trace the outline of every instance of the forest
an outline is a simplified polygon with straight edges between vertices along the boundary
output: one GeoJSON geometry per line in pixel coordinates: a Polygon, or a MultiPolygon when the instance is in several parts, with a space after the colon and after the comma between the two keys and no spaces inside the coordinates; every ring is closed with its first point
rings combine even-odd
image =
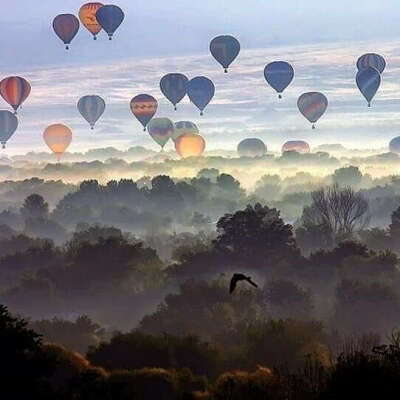
{"type": "Polygon", "coordinates": [[[147,173],[136,179],[128,177],[107,180],[105,176],[78,181],[73,170],[81,161],[43,166],[43,170],[57,167],[59,174],[69,176],[64,180],[43,176],[3,180],[0,184],[0,305],[0,354],[4,355],[1,392],[19,398],[42,399],[205,399],[209,400],[270,399],[304,399],[391,398],[400,379],[400,175],[383,174],[381,168],[393,169],[398,157],[391,154],[363,156],[351,165],[347,159],[321,152],[305,155],[295,153],[257,159],[208,157],[208,165],[192,163],[192,172],[182,177],[187,161],[175,161],[169,172],[158,174],[158,161],[141,161],[147,173]],[[252,277],[258,289],[241,282],[231,295],[228,288],[233,274],[239,272],[252,277]],[[247,163],[253,184],[249,186],[244,167],[247,163]],[[313,169],[306,171],[308,160],[313,169]],[[18,384],[23,375],[24,385],[18,384]]]}

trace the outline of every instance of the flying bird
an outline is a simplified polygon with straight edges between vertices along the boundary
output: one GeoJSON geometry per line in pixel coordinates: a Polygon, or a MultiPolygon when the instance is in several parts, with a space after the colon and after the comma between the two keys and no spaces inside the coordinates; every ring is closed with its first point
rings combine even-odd
{"type": "Polygon", "coordinates": [[[246,276],[243,274],[239,273],[235,273],[232,278],[230,284],[230,293],[231,295],[234,291],[239,281],[246,281],[255,287],[258,287],[256,283],[254,283],[251,279],[251,277],[246,276]]]}

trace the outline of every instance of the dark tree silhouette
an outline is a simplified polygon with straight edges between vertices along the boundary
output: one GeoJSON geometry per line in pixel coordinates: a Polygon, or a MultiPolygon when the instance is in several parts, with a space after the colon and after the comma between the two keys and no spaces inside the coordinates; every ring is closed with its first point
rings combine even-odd
{"type": "Polygon", "coordinates": [[[36,194],[32,194],[26,198],[20,211],[22,215],[26,218],[45,218],[48,216],[49,208],[48,204],[45,201],[42,196],[36,194]]]}

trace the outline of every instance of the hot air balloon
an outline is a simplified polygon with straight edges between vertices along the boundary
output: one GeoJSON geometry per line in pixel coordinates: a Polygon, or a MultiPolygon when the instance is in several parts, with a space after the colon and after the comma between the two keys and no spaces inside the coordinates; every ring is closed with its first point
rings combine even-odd
{"type": "Polygon", "coordinates": [[[158,107],[158,103],[155,98],[147,94],[140,94],[131,99],[130,107],[133,114],[139,121],[143,126],[145,131],[148,123],[152,119],[156,112],[158,107]]]}
{"type": "Polygon", "coordinates": [[[248,138],[243,140],[238,144],[237,151],[240,157],[259,157],[264,156],[267,150],[266,146],[263,141],[257,138],[248,138]]]}
{"type": "Polygon", "coordinates": [[[396,137],[392,139],[389,144],[389,148],[390,152],[398,154],[400,154],[400,137],[396,137]]]}
{"type": "Polygon", "coordinates": [[[209,103],[213,97],[215,93],[215,87],[212,81],[206,77],[200,76],[201,77],[196,77],[190,80],[187,84],[187,92],[189,97],[192,102],[200,111],[200,115],[202,115],[205,108],[209,103]]]}
{"type": "Polygon", "coordinates": [[[80,24],[78,19],[75,15],[71,14],[60,14],[54,18],[53,23],[53,28],[58,37],[63,41],[66,46],[67,51],[69,48],[70,43],[76,35],[79,29],[80,24]]]}
{"type": "Polygon", "coordinates": [[[297,104],[299,109],[301,113],[306,119],[312,123],[312,128],[315,129],[315,124],[319,119],[325,112],[327,108],[328,104],[328,100],[322,93],[316,92],[309,92],[301,95],[298,100],[297,104]]]}
{"type": "Polygon", "coordinates": [[[0,142],[2,145],[2,147],[4,150],[6,143],[15,132],[18,126],[18,120],[16,116],[11,112],[7,110],[0,110],[0,142]]]}
{"type": "Polygon", "coordinates": [[[185,134],[177,138],[175,142],[175,147],[177,152],[182,158],[193,157],[198,157],[202,155],[205,149],[206,145],[205,141],[201,135],[197,134],[185,134]]]}
{"type": "Polygon", "coordinates": [[[105,108],[105,102],[100,96],[94,95],[89,95],[81,98],[78,102],[77,107],[80,113],[83,117],[90,125],[91,129],[94,129],[95,124],[104,112],[105,108]]]}
{"type": "Polygon", "coordinates": [[[227,73],[230,65],[237,57],[240,51],[240,45],[239,41],[235,38],[231,36],[227,35],[223,35],[215,38],[211,41],[210,46],[210,50],[213,57],[221,64],[224,69],[224,72],[227,73]]]}
{"type": "Polygon", "coordinates": [[[358,70],[362,70],[367,68],[369,67],[373,67],[375,68],[382,74],[385,69],[386,65],[386,63],[385,59],[381,56],[377,54],[373,53],[363,54],[357,61],[357,66],[358,70]]]}
{"type": "Polygon", "coordinates": [[[171,73],[166,75],[161,79],[160,84],[160,88],[165,97],[174,105],[174,109],[177,109],[176,105],[185,97],[186,93],[186,88],[188,79],[185,75],[178,73],[171,73]]]}
{"type": "Polygon", "coordinates": [[[174,125],[172,121],[167,118],[152,118],[147,127],[149,133],[155,142],[161,146],[162,150],[168,141],[172,135],[174,131],[174,125]]]}
{"type": "Polygon", "coordinates": [[[4,78],[0,83],[0,93],[6,102],[11,105],[15,112],[16,113],[18,109],[27,98],[31,91],[31,87],[29,83],[26,79],[16,76],[11,77],[4,78]]]}
{"type": "Polygon", "coordinates": [[[305,154],[310,152],[310,147],[308,143],[304,141],[298,140],[294,140],[296,141],[288,141],[283,145],[282,149],[282,153],[286,152],[295,151],[299,153],[305,154]]]}
{"type": "Polygon", "coordinates": [[[381,76],[378,70],[372,67],[368,67],[368,68],[358,71],[356,78],[356,82],[359,89],[367,101],[370,108],[371,102],[376,93],[380,86],[381,80],[381,76]]]}
{"type": "Polygon", "coordinates": [[[56,156],[59,161],[70,144],[72,140],[72,133],[70,129],[66,126],[62,124],[54,124],[47,127],[43,133],[43,138],[48,147],[49,147],[56,156]]]}
{"type": "Polygon", "coordinates": [[[96,18],[96,14],[99,9],[104,5],[98,2],[92,2],[83,5],[79,11],[79,18],[81,22],[93,36],[93,39],[96,40],[97,39],[96,35],[101,31],[102,27],[98,22],[96,18]]]}
{"type": "Polygon", "coordinates": [[[180,121],[175,123],[175,127],[173,135],[171,137],[174,142],[177,138],[185,134],[198,134],[199,130],[197,126],[192,122],[188,121],[180,121]]]}
{"type": "Polygon", "coordinates": [[[294,70],[292,66],[288,63],[283,61],[275,61],[277,62],[272,62],[267,65],[264,70],[264,75],[267,82],[279,95],[277,97],[282,98],[281,94],[289,85],[292,81],[294,77],[294,70]]]}
{"type": "Polygon", "coordinates": [[[124,20],[124,13],[121,8],[115,5],[105,5],[97,10],[96,15],[97,20],[100,25],[108,35],[111,41],[114,33],[124,20]]]}

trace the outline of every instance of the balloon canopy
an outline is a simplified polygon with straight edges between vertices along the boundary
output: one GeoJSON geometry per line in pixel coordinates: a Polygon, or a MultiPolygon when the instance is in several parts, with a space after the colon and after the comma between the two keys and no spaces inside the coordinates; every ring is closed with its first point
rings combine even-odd
{"type": "Polygon", "coordinates": [[[325,112],[328,106],[328,101],[326,97],[322,93],[316,92],[309,92],[301,95],[298,100],[297,104],[300,112],[307,120],[313,124],[312,126],[313,130],[315,128],[315,124],[325,112]]]}
{"type": "Polygon", "coordinates": [[[56,34],[63,42],[66,46],[67,51],[69,49],[69,45],[78,32],[80,24],[78,19],[75,15],[71,14],[60,14],[54,18],[53,23],[53,28],[56,34]]]}
{"type": "Polygon", "coordinates": [[[89,95],[81,98],[78,102],[77,107],[80,113],[83,117],[90,125],[92,130],[95,124],[104,112],[106,104],[104,100],[100,96],[94,95],[89,95]]]}
{"type": "Polygon", "coordinates": [[[45,142],[50,149],[56,156],[59,162],[72,140],[72,133],[70,129],[66,126],[62,124],[54,124],[47,127],[43,133],[43,138],[45,142]]]}
{"type": "Polygon", "coordinates": [[[147,94],[140,94],[131,99],[130,107],[133,114],[143,126],[144,130],[146,130],[146,126],[156,113],[158,107],[158,103],[156,99],[152,96],[147,94]]]}
{"type": "Polygon", "coordinates": [[[99,9],[104,5],[98,2],[91,2],[86,4],[85,4],[80,8],[79,13],[79,18],[81,22],[92,35],[94,40],[97,39],[96,35],[100,32],[102,28],[96,18],[96,14],[99,9]]]}
{"type": "Polygon", "coordinates": [[[238,40],[232,36],[227,35],[223,35],[215,38],[211,41],[210,46],[210,52],[217,62],[221,64],[224,69],[224,72],[227,73],[230,65],[237,57],[240,51],[240,44],[238,40]]]}
{"type": "Polygon", "coordinates": [[[187,92],[189,97],[192,102],[200,111],[200,115],[202,115],[205,108],[210,102],[214,96],[215,92],[215,87],[212,81],[206,77],[201,76],[191,79],[187,84],[187,92]]]}
{"type": "Polygon", "coordinates": [[[279,98],[282,98],[281,94],[289,85],[292,81],[294,77],[294,70],[292,66],[288,63],[283,61],[277,61],[269,63],[265,68],[264,71],[264,76],[268,84],[279,94],[279,98]]]}
{"type": "Polygon", "coordinates": [[[166,118],[152,118],[147,127],[148,131],[150,135],[157,144],[163,149],[165,145],[173,134],[174,130],[174,124],[170,119],[166,118]]]}
{"type": "Polygon", "coordinates": [[[174,132],[171,138],[174,142],[179,137],[186,134],[198,134],[199,130],[197,126],[193,122],[187,121],[179,121],[175,123],[175,127],[174,132]]]}
{"type": "Polygon", "coordinates": [[[368,107],[370,107],[372,100],[379,88],[381,83],[381,76],[378,70],[373,67],[368,67],[357,72],[356,81],[358,87],[360,91],[368,102],[368,107]]]}
{"type": "Polygon", "coordinates": [[[305,154],[310,152],[310,147],[308,143],[304,141],[298,140],[294,140],[296,141],[288,141],[283,145],[282,149],[282,153],[287,152],[296,152],[305,154]]]}
{"type": "Polygon", "coordinates": [[[161,91],[164,95],[173,105],[175,110],[177,109],[176,105],[185,97],[187,89],[187,85],[188,79],[185,75],[178,73],[171,73],[166,75],[161,79],[160,83],[160,87],[161,91]]]}
{"type": "Polygon", "coordinates": [[[240,157],[259,157],[264,156],[267,150],[266,146],[262,140],[257,138],[247,138],[243,140],[238,144],[237,151],[240,157]]]}
{"type": "Polygon", "coordinates": [[[12,76],[3,79],[0,83],[0,93],[4,100],[16,111],[28,97],[31,91],[31,87],[28,81],[21,77],[16,76],[12,76]]]}
{"type": "Polygon", "coordinates": [[[11,137],[15,132],[18,126],[18,121],[16,116],[11,112],[7,110],[0,110],[0,144],[1,142],[3,148],[5,148],[6,143],[11,137]]]}
{"type": "Polygon", "coordinates": [[[398,154],[400,154],[400,136],[392,139],[389,144],[389,148],[390,152],[398,154]]]}
{"type": "Polygon", "coordinates": [[[377,54],[373,53],[368,53],[363,55],[358,59],[357,64],[357,68],[358,70],[362,70],[368,68],[368,67],[372,67],[378,70],[381,75],[385,69],[386,65],[386,63],[385,59],[381,56],[377,54]]]}
{"type": "Polygon", "coordinates": [[[121,8],[115,5],[104,5],[98,9],[95,15],[97,20],[100,25],[108,35],[111,41],[115,32],[124,20],[124,13],[121,8]]]}
{"type": "Polygon", "coordinates": [[[200,157],[204,152],[206,145],[205,140],[198,134],[191,134],[185,134],[177,138],[175,142],[175,147],[177,152],[182,158],[193,157],[200,157]]]}

